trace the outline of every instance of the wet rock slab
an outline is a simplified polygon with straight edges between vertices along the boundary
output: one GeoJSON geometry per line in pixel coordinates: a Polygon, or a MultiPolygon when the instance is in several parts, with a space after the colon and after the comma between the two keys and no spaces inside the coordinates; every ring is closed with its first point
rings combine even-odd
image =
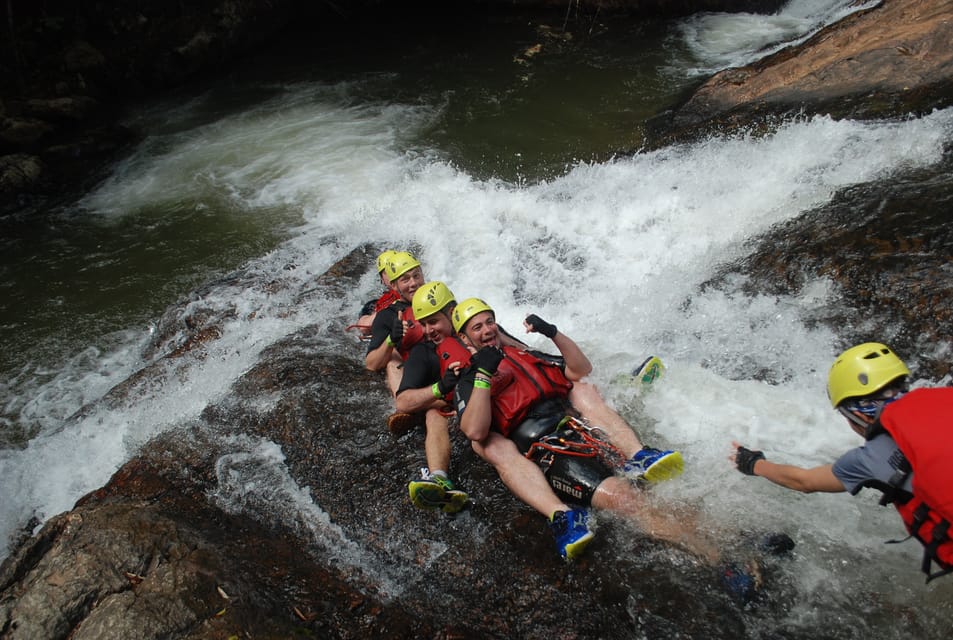
{"type": "MultiPolygon", "coordinates": [[[[455,517],[415,510],[406,496],[406,484],[424,462],[422,430],[394,439],[383,424],[392,404],[380,377],[361,368],[362,347],[344,333],[313,324],[263,350],[258,362],[198,417],[158,437],[118,471],[107,485],[83,498],[72,511],[50,519],[35,536],[28,536],[0,568],[0,638],[281,638],[307,636],[335,638],[620,638],[647,637],[722,638],[753,637],[764,620],[783,620],[797,597],[778,566],[768,565],[766,597],[754,610],[741,608],[722,588],[717,571],[647,538],[624,523],[605,516],[597,518],[598,536],[583,558],[571,565],[559,560],[543,518],[515,500],[454,430],[452,471],[474,499],[470,509],[455,517]]],[[[936,296],[948,296],[949,224],[940,212],[920,241],[913,232],[933,211],[903,194],[927,194],[941,212],[951,196],[941,168],[916,173],[880,192],[866,186],[846,191],[834,206],[781,229],[744,263],[725,267],[747,273],[756,291],[793,291],[808,270],[854,275],[843,279],[853,300],[884,303],[883,327],[923,314],[923,331],[936,316],[936,296]],[[920,266],[913,274],[886,266],[906,260],[920,266]],[[864,264],[882,259],[864,280],[864,264]]],[[[189,358],[201,359],[203,346],[232,312],[203,309],[199,293],[168,313],[151,349],[158,359],[184,367],[189,358]]],[[[360,246],[300,295],[332,300],[360,280],[376,249],[360,246]]],[[[107,404],[131,396],[156,373],[150,367],[119,386],[102,401],[107,404]]],[[[786,629],[784,638],[815,638],[819,629],[786,629]]],[[[236,273],[227,282],[247,283],[248,274],[236,273]]],[[[280,278],[257,286],[283,287],[280,278]]]]}
{"type": "Polygon", "coordinates": [[[953,324],[953,186],[949,178],[953,173],[953,155],[949,152],[937,166],[915,170],[843,190],[828,204],[807,213],[750,242],[750,254],[738,263],[724,266],[722,274],[709,285],[725,287],[730,273],[745,275],[744,290],[750,293],[798,295],[806,284],[819,276],[831,280],[838,290],[836,306],[821,305],[806,322],[824,323],[834,328],[846,346],[871,339],[886,342],[902,353],[916,376],[938,381],[953,373],[950,328],[953,324]]]}
{"type": "MultiPolygon", "coordinates": [[[[361,347],[348,337],[312,325],[270,346],[224,398],[207,407],[200,417],[158,437],[116,473],[105,487],[84,497],[71,512],[53,518],[16,550],[0,569],[0,638],[228,638],[232,637],[435,638],[505,637],[628,638],[662,633],[701,638],[737,637],[744,630],[743,613],[721,588],[716,572],[675,551],[653,543],[623,523],[602,519],[598,538],[585,558],[571,566],[559,559],[544,520],[509,495],[490,467],[476,458],[456,431],[452,469],[474,498],[472,508],[455,517],[417,510],[407,500],[406,485],[423,463],[423,431],[394,439],[383,424],[391,404],[380,377],[361,368],[361,347]]],[[[346,286],[354,264],[370,264],[362,249],[337,266],[326,286],[346,286]]],[[[134,384],[117,387],[119,395],[134,392],[134,384]]]]}
{"type": "Polygon", "coordinates": [[[784,49],[747,66],[718,72],[699,87],[665,120],[669,133],[681,137],[699,135],[716,128],[727,129],[750,126],[752,122],[774,116],[828,114],[838,117],[867,118],[894,117],[912,113],[921,114],[953,104],[953,5],[950,0],[885,0],[872,8],[855,13],[823,29],[802,44],[784,49]]]}

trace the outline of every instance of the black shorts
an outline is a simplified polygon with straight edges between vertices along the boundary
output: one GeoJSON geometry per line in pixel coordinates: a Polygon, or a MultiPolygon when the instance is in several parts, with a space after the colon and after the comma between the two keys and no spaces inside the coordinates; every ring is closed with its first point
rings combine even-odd
{"type": "MultiPolygon", "coordinates": [[[[560,498],[567,502],[588,507],[597,488],[605,479],[614,475],[614,471],[597,456],[582,456],[554,451],[546,451],[536,455],[533,459],[541,468],[551,487],[560,498]]],[[[521,453],[526,453],[532,444],[541,438],[555,432],[558,425],[568,413],[563,411],[544,415],[536,413],[522,423],[510,434],[521,453]]],[[[567,428],[566,433],[567,438],[575,437],[575,432],[567,428]]]]}
{"type": "Polygon", "coordinates": [[[553,459],[544,470],[544,474],[557,496],[568,502],[588,507],[597,488],[605,479],[614,475],[613,471],[597,456],[582,457],[563,454],[553,454],[553,459]]]}

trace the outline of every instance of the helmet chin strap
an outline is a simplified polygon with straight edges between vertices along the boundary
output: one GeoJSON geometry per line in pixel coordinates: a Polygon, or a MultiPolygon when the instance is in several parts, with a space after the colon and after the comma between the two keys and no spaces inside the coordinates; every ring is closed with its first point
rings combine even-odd
{"type": "Polygon", "coordinates": [[[880,416],[887,405],[896,400],[903,395],[902,391],[891,393],[885,397],[874,400],[877,404],[876,411],[874,415],[857,410],[853,410],[843,404],[836,409],[850,421],[852,426],[859,427],[861,431],[861,435],[869,440],[872,436],[871,430],[878,421],[880,416]]]}
{"type": "Polygon", "coordinates": [[[866,436],[868,430],[875,420],[858,411],[853,411],[844,406],[840,406],[836,408],[842,415],[848,419],[853,426],[857,426],[863,431],[862,435],[866,436]]]}

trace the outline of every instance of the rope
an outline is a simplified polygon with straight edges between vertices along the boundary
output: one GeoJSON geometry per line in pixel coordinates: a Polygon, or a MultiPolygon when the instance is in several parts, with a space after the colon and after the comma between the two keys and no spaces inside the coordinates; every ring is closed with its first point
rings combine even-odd
{"type": "Polygon", "coordinates": [[[600,428],[591,426],[582,420],[569,415],[558,424],[555,432],[539,439],[531,445],[525,456],[531,459],[538,455],[543,456],[548,452],[554,454],[581,457],[599,457],[606,464],[612,468],[620,468],[624,465],[625,457],[622,452],[608,441],[604,431],[600,428]]]}
{"type": "Polygon", "coordinates": [[[362,333],[358,336],[361,341],[371,340],[371,336],[369,332],[371,328],[371,325],[367,325],[356,323],[345,327],[344,331],[348,332],[354,329],[357,329],[362,333]]]}

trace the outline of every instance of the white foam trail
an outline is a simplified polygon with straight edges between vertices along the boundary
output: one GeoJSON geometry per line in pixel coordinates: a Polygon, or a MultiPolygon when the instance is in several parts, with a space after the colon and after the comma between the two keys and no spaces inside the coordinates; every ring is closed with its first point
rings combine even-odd
{"type": "Polygon", "coordinates": [[[329,515],[315,504],[307,487],[301,487],[289,475],[284,456],[279,446],[269,441],[241,437],[231,438],[226,447],[234,451],[219,458],[215,466],[218,485],[209,498],[228,513],[245,515],[256,520],[293,529],[302,534],[326,555],[334,559],[337,566],[350,567],[349,576],[355,571],[368,577],[373,584],[380,588],[380,596],[387,598],[397,597],[403,590],[403,586],[413,581],[411,576],[394,576],[388,574],[388,569],[379,569],[370,554],[357,543],[349,539],[344,531],[330,519],[329,515]]]}
{"type": "Polygon", "coordinates": [[[678,32],[681,41],[691,54],[695,62],[682,67],[689,75],[707,75],[726,68],[744,66],[781,49],[804,41],[825,26],[836,22],[850,14],[879,4],[879,0],[862,3],[851,0],[792,0],[776,13],[768,15],[743,13],[705,13],[697,14],[680,23],[678,32]]]}

